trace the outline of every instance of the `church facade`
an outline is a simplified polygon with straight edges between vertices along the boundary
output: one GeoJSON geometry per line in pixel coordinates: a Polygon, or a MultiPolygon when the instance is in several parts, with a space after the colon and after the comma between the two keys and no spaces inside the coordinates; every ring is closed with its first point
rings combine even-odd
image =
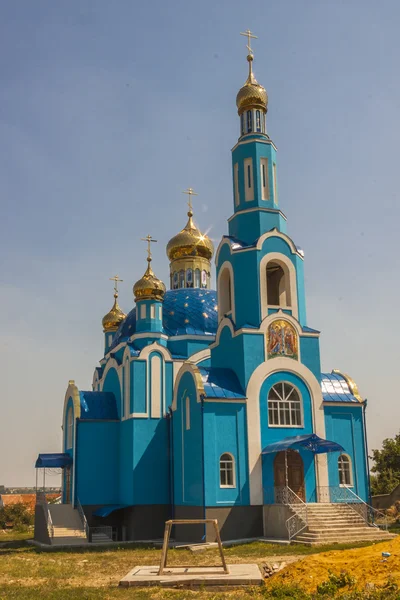
{"type": "MultiPolygon", "coordinates": [[[[135,306],[126,316],[119,307],[116,287],[114,307],[103,319],[104,355],[94,373],[92,391],[81,391],[71,380],[65,395],[63,414],[63,453],[70,455],[70,465],[63,469],[63,502],[82,506],[90,525],[112,525],[118,539],[137,540],[160,538],[167,518],[218,518],[223,539],[252,538],[267,532],[263,507],[279,503],[279,490],[288,488],[304,503],[320,502],[336,489],[346,488],[363,500],[368,502],[368,473],[365,425],[365,404],[351,378],[336,371],[321,374],[319,332],[307,325],[304,277],[304,253],[286,233],[286,218],[279,206],[276,148],[266,130],[267,93],[253,75],[253,53],[247,55],[249,76],[237,96],[240,136],[232,151],[233,215],[228,220],[228,230],[215,251],[216,292],[210,287],[214,244],[195,225],[190,201],[187,225],[168,242],[167,253],[170,263],[169,291],[152,270],[149,235],[148,266],[142,278],[133,285],[135,306]],[[292,445],[298,440],[308,440],[313,434],[338,445],[339,450],[326,453],[292,445]],[[288,440],[284,451],[279,450],[279,443],[288,440]]],[[[176,538],[211,539],[211,533],[196,525],[185,532],[176,531],[176,538]]]]}

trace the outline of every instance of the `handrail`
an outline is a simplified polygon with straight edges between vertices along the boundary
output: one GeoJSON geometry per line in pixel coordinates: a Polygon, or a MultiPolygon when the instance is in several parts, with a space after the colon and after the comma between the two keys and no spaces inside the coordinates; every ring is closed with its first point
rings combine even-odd
{"type": "Polygon", "coordinates": [[[328,502],[342,502],[352,508],[368,525],[380,528],[388,529],[388,524],[386,514],[368,504],[353,491],[350,487],[344,486],[327,486],[323,487],[319,487],[318,490],[319,502],[325,502],[327,497],[328,502]],[[376,522],[377,518],[383,520],[382,525],[376,522]]]}
{"type": "Polygon", "coordinates": [[[79,515],[81,519],[82,525],[84,529],[87,540],[90,541],[89,528],[87,520],[79,499],[77,499],[77,508],[79,515]]]}
{"type": "Polygon", "coordinates": [[[46,523],[48,534],[50,539],[54,538],[54,527],[46,495],[44,492],[36,492],[36,503],[43,506],[46,523]]]}
{"type": "Polygon", "coordinates": [[[289,540],[290,541],[302,531],[308,527],[308,515],[307,504],[290,488],[286,485],[286,492],[288,501],[287,503],[295,514],[288,518],[285,524],[288,532],[289,540]]]}

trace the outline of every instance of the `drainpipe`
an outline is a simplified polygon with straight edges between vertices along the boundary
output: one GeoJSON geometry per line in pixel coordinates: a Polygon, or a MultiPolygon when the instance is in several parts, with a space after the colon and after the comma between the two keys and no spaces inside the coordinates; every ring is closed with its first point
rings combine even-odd
{"type": "MultiPolygon", "coordinates": [[[[202,433],[201,431],[202,437],[202,468],[203,490],[203,519],[206,519],[206,507],[205,484],[205,472],[204,443],[204,394],[200,395],[201,403],[201,419],[202,433]]],[[[204,523],[204,529],[203,540],[206,541],[206,523],[204,523]]]]}
{"type": "Polygon", "coordinates": [[[168,408],[168,415],[169,421],[168,432],[169,454],[169,468],[170,490],[170,494],[169,494],[171,510],[171,518],[174,519],[174,465],[173,435],[173,419],[172,408],[170,405],[168,408]]]}
{"type": "Polygon", "coordinates": [[[368,446],[366,426],[366,415],[367,399],[365,399],[363,405],[363,420],[364,436],[365,456],[367,475],[368,493],[369,505],[372,506],[372,502],[371,485],[369,465],[368,456],[368,446]]]}

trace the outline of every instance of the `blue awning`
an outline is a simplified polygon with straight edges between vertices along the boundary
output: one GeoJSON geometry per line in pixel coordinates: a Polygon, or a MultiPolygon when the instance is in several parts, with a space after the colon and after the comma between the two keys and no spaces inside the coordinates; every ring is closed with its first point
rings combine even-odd
{"type": "Polygon", "coordinates": [[[262,454],[267,454],[274,453],[291,449],[301,449],[310,451],[315,454],[319,454],[333,452],[343,452],[344,448],[338,443],[326,440],[321,438],[315,434],[308,434],[304,435],[287,437],[280,441],[268,445],[262,450],[262,454]]]}
{"type": "Polygon", "coordinates": [[[52,454],[39,454],[35,464],[35,468],[61,468],[72,465],[73,459],[69,454],[65,453],[54,453],[52,454]]]}
{"type": "Polygon", "coordinates": [[[129,507],[131,505],[120,504],[118,505],[107,505],[100,508],[93,512],[93,516],[103,517],[107,517],[109,515],[114,511],[129,507]]]}

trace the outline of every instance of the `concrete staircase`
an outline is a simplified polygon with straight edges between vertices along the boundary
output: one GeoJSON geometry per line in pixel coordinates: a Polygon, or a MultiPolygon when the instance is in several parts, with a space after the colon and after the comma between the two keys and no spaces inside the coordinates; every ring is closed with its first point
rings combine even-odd
{"type": "Polygon", "coordinates": [[[51,545],[84,545],[88,543],[85,531],[83,527],[81,519],[77,510],[73,508],[71,504],[55,504],[47,506],[52,520],[54,531],[54,535],[51,541],[51,545]]]}
{"type": "MultiPolygon", "coordinates": [[[[374,526],[367,525],[363,518],[349,504],[333,503],[308,503],[307,510],[308,526],[299,533],[292,541],[308,545],[326,544],[333,543],[349,543],[363,541],[380,541],[392,539],[396,536],[374,526]]],[[[290,506],[295,515],[296,509],[295,505],[290,506]]]]}

